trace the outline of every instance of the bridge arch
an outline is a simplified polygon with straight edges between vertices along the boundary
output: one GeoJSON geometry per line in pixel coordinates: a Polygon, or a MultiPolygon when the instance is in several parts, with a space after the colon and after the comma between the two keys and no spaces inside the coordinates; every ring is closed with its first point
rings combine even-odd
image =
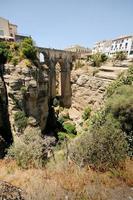
{"type": "Polygon", "coordinates": [[[60,105],[63,107],[70,107],[71,105],[71,99],[72,95],[71,86],[71,77],[72,63],[75,58],[75,54],[74,56],[72,52],[69,52],[61,50],[52,49],[42,48],[38,48],[38,52],[42,54],[43,55],[44,63],[48,68],[49,86],[49,99],[53,99],[53,98],[58,96],[58,97],[60,100],[60,105]]]}

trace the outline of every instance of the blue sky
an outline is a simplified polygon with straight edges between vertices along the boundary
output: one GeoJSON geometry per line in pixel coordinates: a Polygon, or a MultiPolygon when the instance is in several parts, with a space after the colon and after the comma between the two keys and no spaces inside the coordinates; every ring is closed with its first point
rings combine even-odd
{"type": "Polygon", "coordinates": [[[88,47],[92,47],[95,42],[101,40],[105,39],[109,39],[125,34],[133,34],[133,0],[0,0],[0,16],[9,19],[9,21],[18,25],[18,32],[21,33],[31,35],[36,42],[39,46],[55,48],[60,48],[62,49],[71,45],[78,44],[88,47]]]}

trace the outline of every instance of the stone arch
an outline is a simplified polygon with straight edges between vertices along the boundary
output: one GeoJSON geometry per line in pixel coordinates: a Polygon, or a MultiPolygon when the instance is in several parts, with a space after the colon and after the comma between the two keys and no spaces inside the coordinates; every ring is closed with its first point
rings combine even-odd
{"type": "Polygon", "coordinates": [[[45,58],[43,53],[41,51],[39,54],[39,59],[40,63],[44,63],[45,62],[45,58]]]}
{"type": "Polygon", "coordinates": [[[60,105],[64,107],[70,107],[71,105],[71,98],[72,94],[71,89],[71,75],[72,65],[72,61],[75,60],[76,55],[70,52],[67,52],[62,50],[43,48],[38,48],[41,53],[43,54],[44,58],[44,64],[47,65],[47,69],[49,82],[49,100],[54,99],[52,98],[58,97],[60,100],[60,105]]]}

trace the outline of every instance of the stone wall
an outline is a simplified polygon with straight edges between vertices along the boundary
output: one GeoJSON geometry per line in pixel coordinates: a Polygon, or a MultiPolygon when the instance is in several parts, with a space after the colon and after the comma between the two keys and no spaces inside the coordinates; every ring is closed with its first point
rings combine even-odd
{"type": "Polygon", "coordinates": [[[23,62],[16,66],[15,66],[8,64],[5,65],[4,76],[4,80],[6,84],[7,94],[8,98],[8,102],[9,118],[11,126],[11,130],[14,136],[16,135],[14,134],[20,134],[16,126],[14,119],[15,113],[20,111],[24,112],[28,119],[27,120],[29,124],[35,126],[39,126],[42,132],[45,128],[48,114],[48,76],[47,76],[45,68],[41,67],[37,67],[33,65],[29,67],[27,67],[23,62]]]}

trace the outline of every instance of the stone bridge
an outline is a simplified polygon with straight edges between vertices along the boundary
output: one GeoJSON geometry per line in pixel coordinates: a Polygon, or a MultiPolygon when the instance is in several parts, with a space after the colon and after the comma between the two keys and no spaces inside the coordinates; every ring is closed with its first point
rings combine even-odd
{"type": "Polygon", "coordinates": [[[71,105],[71,98],[72,94],[71,87],[71,76],[72,64],[74,60],[75,60],[77,56],[76,53],[71,52],[67,51],[54,49],[37,47],[38,51],[38,57],[41,59],[40,62],[46,65],[47,65],[48,69],[49,85],[49,90],[48,88],[49,94],[49,99],[53,99],[56,97],[58,97],[60,104],[63,107],[67,107],[68,109],[71,105]]]}

